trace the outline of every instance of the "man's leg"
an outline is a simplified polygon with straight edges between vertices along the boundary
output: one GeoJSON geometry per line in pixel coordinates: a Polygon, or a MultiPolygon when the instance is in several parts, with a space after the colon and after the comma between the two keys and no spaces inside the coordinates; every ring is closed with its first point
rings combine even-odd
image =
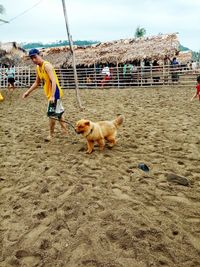
{"type": "Polygon", "coordinates": [[[13,81],[12,86],[12,90],[14,93],[15,86],[13,81]]]}
{"type": "Polygon", "coordinates": [[[8,95],[10,96],[11,91],[10,90],[10,83],[8,83],[8,95]]]}
{"type": "Polygon", "coordinates": [[[66,123],[64,121],[64,116],[63,112],[64,114],[64,109],[62,103],[62,102],[59,98],[57,101],[56,107],[56,111],[55,111],[59,116],[58,115],[60,125],[61,125],[62,132],[64,135],[68,134],[67,127],[66,128],[66,123]]]}
{"type": "Polygon", "coordinates": [[[49,119],[49,132],[50,130],[49,135],[46,139],[48,141],[49,141],[54,137],[55,125],[56,121],[54,119],[50,118],[49,119]]]}
{"type": "Polygon", "coordinates": [[[59,120],[62,129],[62,133],[64,134],[68,134],[68,129],[67,131],[66,123],[64,121],[64,115],[62,114],[60,118],[60,122],[59,120]]]}

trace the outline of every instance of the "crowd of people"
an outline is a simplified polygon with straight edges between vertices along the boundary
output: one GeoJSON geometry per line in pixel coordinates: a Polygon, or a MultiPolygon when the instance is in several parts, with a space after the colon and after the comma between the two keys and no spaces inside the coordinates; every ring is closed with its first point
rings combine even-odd
{"type": "Polygon", "coordinates": [[[112,85],[116,85],[117,81],[119,84],[119,86],[136,86],[141,85],[141,83],[148,85],[149,84],[169,83],[170,80],[173,83],[178,83],[179,79],[179,73],[181,69],[181,64],[177,60],[175,56],[171,61],[167,56],[164,60],[164,64],[161,65],[157,59],[152,61],[144,59],[144,60],[136,62],[127,62],[124,64],[120,64],[117,66],[110,64],[97,65],[95,75],[91,73],[88,75],[86,75],[85,81],[87,86],[92,86],[96,85],[102,88],[106,86],[112,85]]]}
{"type": "MultiPolygon", "coordinates": [[[[98,64],[90,70],[85,68],[85,71],[81,71],[81,73],[79,76],[80,84],[87,87],[96,87],[101,88],[113,86],[122,87],[147,85],[171,84],[175,84],[179,82],[180,76],[182,70],[191,70],[195,74],[198,67],[197,62],[191,61],[184,65],[178,62],[176,57],[171,59],[165,56],[164,61],[153,60],[149,60],[145,59],[140,61],[128,61],[123,64],[98,64]]],[[[0,73],[0,87],[3,85],[8,84],[8,91],[10,95],[15,89],[15,67],[10,65],[3,68],[4,72],[0,73]]],[[[65,83],[70,84],[72,81],[71,74],[65,73],[63,79],[63,83],[65,86],[65,83]]]]}

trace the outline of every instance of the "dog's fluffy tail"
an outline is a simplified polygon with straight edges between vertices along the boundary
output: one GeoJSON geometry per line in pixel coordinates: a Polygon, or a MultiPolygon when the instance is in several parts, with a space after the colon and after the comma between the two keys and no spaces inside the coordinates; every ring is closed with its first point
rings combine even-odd
{"type": "Polygon", "coordinates": [[[123,115],[119,115],[114,121],[113,119],[113,122],[117,129],[124,121],[124,116],[123,115]]]}

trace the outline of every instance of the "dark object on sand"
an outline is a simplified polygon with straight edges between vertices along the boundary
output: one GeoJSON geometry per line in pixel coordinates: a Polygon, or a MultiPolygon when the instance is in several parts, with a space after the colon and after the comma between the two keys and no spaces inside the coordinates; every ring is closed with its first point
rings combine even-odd
{"type": "Polygon", "coordinates": [[[149,172],[149,168],[146,164],[142,163],[139,163],[138,166],[138,168],[144,171],[145,172],[149,172]]]}
{"type": "Polygon", "coordinates": [[[190,184],[189,178],[188,180],[186,177],[175,175],[177,174],[170,173],[165,175],[167,176],[166,177],[168,182],[172,182],[178,184],[186,186],[189,186],[190,184]]]}

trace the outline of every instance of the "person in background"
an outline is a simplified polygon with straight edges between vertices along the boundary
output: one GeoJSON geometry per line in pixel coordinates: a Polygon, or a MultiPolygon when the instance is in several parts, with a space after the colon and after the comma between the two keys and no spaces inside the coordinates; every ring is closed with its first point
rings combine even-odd
{"type": "Polygon", "coordinates": [[[106,83],[110,80],[110,70],[108,66],[109,65],[105,65],[102,70],[101,73],[101,74],[103,77],[103,79],[101,81],[101,86],[102,88],[105,84],[106,83]]]}
{"type": "Polygon", "coordinates": [[[124,82],[126,86],[130,85],[131,81],[132,83],[133,75],[133,68],[134,70],[133,64],[129,63],[131,62],[126,62],[128,63],[124,64],[123,69],[123,74],[124,82]]]}
{"type": "Polygon", "coordinates": [[[198,76],[197,79],[196,91],[192,98],[191,97],[191,101],[196,97],[198,96],[200,102],[200,76],[198,76]]]}
{"type": "Polygon", "coordinates": [[[179,63],[176,58],[175,56],[171,62],[172,70],[171,78],[173,83],[176,82],[180,81],[179,80],[179,76],[178,71],[179,63]]]}
{"type": "Polygon", "coordinates": [[[123,67],[123,78],[126,79],[127,66],[126,62],[123,67]]]}
{"type": "Polygon", "coordinates": [[[86,86],[90,87],[93,86],[93,81],[92,76],[90,73],[88,76],[87,75],[85,79],[86,85],[86,86]]]}
{"type": "Polygon", "coordinates": [[[8,90],[10,96],[10,94],[12,89],[12,93],[14,91],[15,87],[15,68],[12,68],[9,64],[7,71],[6,69],[5,75],[7,76],[8,80],[8,90]]]}
{"type": "Polygon", "coordinates": [[[44,83],[44,91],[46,96],[48,100],[47,116],[49,117],[49,131],[50,129],[49,136],[44,140],[49,141],[54,137],[54,134],[56,119],[59,120],[62,130],[64,134],[67,134],[67,130],[66,126],[64,122],[64,114],[63,116],[64,110],[61,100],[63,93],[61,88],[55,71],[52,65],[48,62],[43,59],[38,49],[33,48],[29,52],[29,56],[34,64],[36,64],[36,79],[32,86],[23,94],[23,98],[24,98],[28,97],[30,93],[36,89],[37,89],[40,84],[41,81],[45,82],[44,83]]]}
{"type": "Polygon", "coordinates": [[[155,83],[159,83],[160,79],[160,75],[159,77],[160,71],[159,64],[157,60],[154,60],[152,64],[153,68],[152,67],[153,77],[153,82],[155,83]]]}
{"type": "Polygon", "coordinates": [[[192,61],[192,65],[191,63],[192,66],[191,66],[194,73],[196,72],[197,66],[197,62],[192,61]]]}

